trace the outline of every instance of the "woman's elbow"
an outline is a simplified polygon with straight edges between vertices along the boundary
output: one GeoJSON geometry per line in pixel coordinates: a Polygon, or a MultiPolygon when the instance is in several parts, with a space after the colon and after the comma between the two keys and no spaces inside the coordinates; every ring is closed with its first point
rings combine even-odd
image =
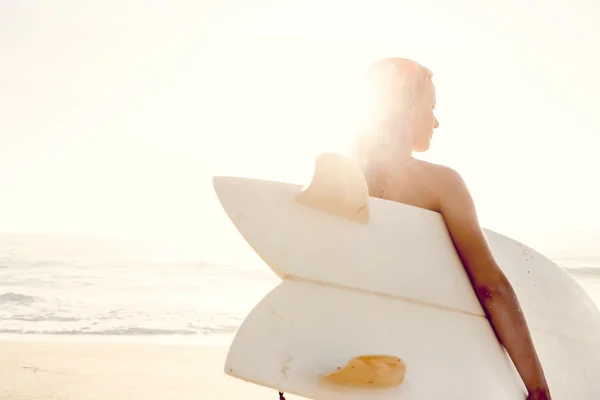
{"type": "Polygon", "coordinates": [[[504,277],[485,283],[476,284],[474,288],[477,297],[483,306],[488,307],[491,303],[500,301],[504,302],[508,301],[511,302],[516,300],[514,289],[508,280],[504,277]]]}

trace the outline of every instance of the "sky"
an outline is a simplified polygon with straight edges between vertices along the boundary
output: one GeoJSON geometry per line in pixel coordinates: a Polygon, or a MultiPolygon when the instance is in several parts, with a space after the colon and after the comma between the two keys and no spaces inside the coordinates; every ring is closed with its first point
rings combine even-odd
{"type": "Polygon", "coordinates": [[[596,115],[600,105],[600,31],[596,26],[600,16],[600,3],[595,0],[515,1],[496,2],[494,9],[474,0],[371,1],[367,2],[316,1],[149,1],[133,0],[94,2],[75,0],[51,2],[3,0],[0,9],[0,232],[48,233],[173,240],[198,245],[207,253],[226,254],[234,242],[241,242],[220,207],[211,186],[212,175],[233,175],[307,183],[317,154],[326,151],[344,152],[354,132],[357,101],[353,94],[362,71],[379,57],[398,56],[413,58],[433,70],[438,99],[437,114],[440,124],[429,151],[417,157],[450,166],[462,174],[472,193],[483,225],[534,245],[593,246],[600,240],[600,156],[600,123],[596,115]]]}

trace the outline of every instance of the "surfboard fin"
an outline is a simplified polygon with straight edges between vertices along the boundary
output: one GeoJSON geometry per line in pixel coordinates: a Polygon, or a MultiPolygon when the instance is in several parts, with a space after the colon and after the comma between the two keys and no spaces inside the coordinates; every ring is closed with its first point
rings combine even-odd
{"type": "Polygon", "coordinates": [[[406,369],[404,362],[398,357],[382,355],[365,355],[352,358],[344,367],[323,377],[322,380],[328,383],[345,386],[367,388],[394,388],[400,385],[404,380],[406,369]]]}
{"type": "Polygon", "coordinates": [[[311,183],[297,195],[296,200],[303,205],[326,211],[330,213],[362,222],[367,222],[369,218],[369,193],[367,183],[359,167],[349,159],[336,153],[323,153],[317,157],[311,183]]]}

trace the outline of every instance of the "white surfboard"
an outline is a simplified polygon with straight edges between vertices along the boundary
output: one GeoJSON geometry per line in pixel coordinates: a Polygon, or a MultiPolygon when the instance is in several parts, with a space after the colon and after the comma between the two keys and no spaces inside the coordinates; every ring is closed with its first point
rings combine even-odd
{"type": "MultiPolygon", "coordinates": [[[[312,183],[306,188],[291,184],[233,177],[215,177],[213,183],[221,204],[239,231],[250,245],[283,281],[256,306],[241,325],[229,350],[224,371],[229,375],[281,391],[317,400],[430,399],[472,399],[509,400],[525,398],[524,387],[510,360],[498,342],[475,295],[440,214],[395,202],[368,197],[363,175],[348,159],[332,154],[319,156],[312,183]],[[386,356],[365,361],[360,356],[386,356]],[[337,373],[342,375],[337,380],[330,378],[337,373]]],[[[527,319],[553,395],[553,399],[600,400],[600,313],[585,291],[564,271],[539,253],[505,236],[484,230],[495,257],[515,288],[527,319]]]]}

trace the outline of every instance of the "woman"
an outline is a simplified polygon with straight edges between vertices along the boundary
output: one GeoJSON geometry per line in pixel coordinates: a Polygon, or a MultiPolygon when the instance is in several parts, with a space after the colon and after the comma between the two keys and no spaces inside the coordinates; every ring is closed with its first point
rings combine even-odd
{"type": "Polygon", "coordinates": [[[461,176],[450,168],[421,161],[412,157],[412,151],[423,152],[429,148],[433,132],[439,125],[434,113],[436,98],[431,71],[414,61],[398,58],[387,58],[377,62],[368,70],[369,86],[368,98],[372,106],[366,127],[357,138],[353,151],[353,158],[359,163],[367,179],[370,195],[427,209],[441,213],[459,255],[476,293],[498,338],[512,359],[529,393],[528,399],[551,399],[548,386],[523,314],[513,288],[494,259],[478,221],[472,198],[461,176]]]}

